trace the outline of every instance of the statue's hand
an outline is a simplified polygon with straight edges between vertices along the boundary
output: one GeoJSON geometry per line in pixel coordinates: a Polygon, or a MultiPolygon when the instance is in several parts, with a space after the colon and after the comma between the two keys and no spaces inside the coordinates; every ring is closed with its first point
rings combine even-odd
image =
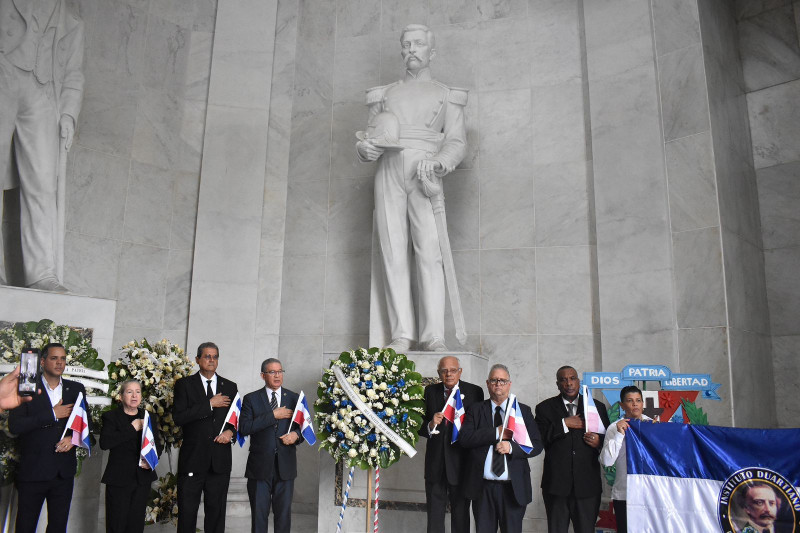
{"type": "Polygon", "coordinates": [[[418,178],[422,183],[423,190],[427,197],[433,197],[442,193],[442,188],[441,179],[437,175],[437,171],[442,171],[442,165],[438,161],[432,160],[423,160],[418,163],[417,174],[418,178]]]}
{"type": "Polygon", "coordinates": [[[365,140],[357,141],[356,147],[358,152],[362,159],[369,161],[375,161],[384,153],[384,149],[377,147],[370,142],[365,140]]]}
{"type": "Polygon", "coordinates": [[[60,121],[60,135],[62,139],[65,139],[65,148],[68,152],[70,150],[74,135],[75,128],[74,121],[72,117],[68,115],[62,115],[60,121]]]}

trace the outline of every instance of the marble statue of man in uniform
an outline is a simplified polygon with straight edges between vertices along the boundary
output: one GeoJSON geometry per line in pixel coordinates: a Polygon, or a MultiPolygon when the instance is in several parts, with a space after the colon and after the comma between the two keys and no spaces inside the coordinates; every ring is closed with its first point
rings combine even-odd
{"type": "MultiPolygon", "coordinates": [[[[84,46],[83,22],[68,9],[65,0],[0,0],[0,120],[0,191],[16,186],[18,177],[20,190],[20,225],[23,267],[26,285],[32,288],[56,291],[65,291],[58,278],[57,267],[60,234],[65,230],[58,222],[57,192],[59,175],[61,143],[67,151],[71,145],[82,100],[84,80],[82,69],[84,46]]],[[[4,272],[0,267],[0,283],[5,283],[4,272]]]]}
{"type": "Polygon", "coordinates": [[[380,246],[386,304],[391,343],[387,346],[401,353],[409,350],[414,340],[418,341],[418,348],[427,351],[445,351],[444,335],[445,285],[442,255],[430,198],[441,192],[441,178],[453,170],[462,160],[466,151],[466,133],[464,111],[467,101],[467,91],[447,86],[431,78],[430,63],[435,54],[434,34],[425,25],[413,24],[403,29],[401,36],[401,53],[406,69],[404,78],[389,85],[368,89],[369,127],[375,135],[359,141],[356,146],[360,161],[378,161],[374,188],[376,225],[380,246]],[[409,236],[414,250],[418,287],[418,334],[415,339],[415,314],[412,296],[409,236]]]}

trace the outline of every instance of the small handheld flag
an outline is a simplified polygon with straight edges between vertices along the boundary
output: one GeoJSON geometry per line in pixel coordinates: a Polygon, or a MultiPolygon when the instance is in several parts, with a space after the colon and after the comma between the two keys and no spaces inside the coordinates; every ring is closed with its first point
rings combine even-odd
{"type": "Polygon", "coordinates": [[[89,413],[82,391],[78,396],[61,437],[63,439],[67,430],[71,429],[73,431],[72,436],[72,444],[87,449],[90,457],[91,455],[91,447],[89,433],[89,413]]]}
{"type": "Polygon", "coordinates": [[[152,427],[152,422],[148,411],[145,410],[142,433],[140,457],[148,464],[151,470],[154,470],[159,461],[158,454],[155,444],[155,439],[152,427]]]}
{"type": "Polygon", "coordinates": [[[442,412],[446,420],[450,421],[453,425],[451,444],[457,441],[462,424],[465,417],[465,411],[461,397],[460,389],[456,387],[452,390],[448,399],[442,412]]]}
{"type": "Polygon", "coordinates": [[[507,427],[512,433],[512,440],[518,444],[525,453],[530,453],[533,448],[532,442],[530,438],[515,394],[510,394],[507,404],[508,408],[506,410],[504,428],[507,427]]]}
{"type": "Polygon", "coordinates": [[[231,424],[237,431],[237,441],[242,448],[247,438],[238,432],[238,427],[242,406],[242,401],[238,391],[233,400],[226,416],[225,423],[223,424],[219,434],[221,435],[227,424],[231,424]]]}
{"type": "Polygon", "coordinates": [[[582,387],[583,391],[584,411],[586,432],[591,432],[599,434],[605,434],[606,429],[599,415],[599,413],[593,398],[590,393],[587,386],[583,385],[582,387]]]}
{"type": "Polygon", "coordinates": [[[316,438],[309,409],[306,398],[303,392],[301,390],[292,418],[291,417],[290,430],[292,423],[297,423],[300,428],[303,437],[309,445],[314,445],[316,442],[316,438]]]}

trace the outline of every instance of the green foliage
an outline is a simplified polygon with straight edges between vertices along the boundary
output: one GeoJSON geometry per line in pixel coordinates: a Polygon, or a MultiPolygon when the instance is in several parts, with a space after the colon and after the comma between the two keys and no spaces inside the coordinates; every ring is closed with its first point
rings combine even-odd
{"type": "Polygon", "coordinates": [[[616,467],[617,466],[613,465],[609,467],[603,467],[605,480],[608,484],[613,487],[616,479],[616,467]]]}
{"type": "Polygon", "coordinates": [[[707,414],[693,402],[690,402],[685,399],[682,399],[682,405],[691,425],[709,425],[707,414]]]}

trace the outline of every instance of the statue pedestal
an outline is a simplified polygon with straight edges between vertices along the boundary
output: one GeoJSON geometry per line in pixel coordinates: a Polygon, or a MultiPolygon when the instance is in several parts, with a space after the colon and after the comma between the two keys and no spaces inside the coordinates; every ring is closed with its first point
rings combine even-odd
{"type": "MultiPolygon", "coordinates": [[[[380,530],[385,533],[400,533],[408,531],[425,531],[426,525],[424,471],[425,450],[428,439],[420,438],[416,446],[417,454],[412,458],[404,456],[392,466],[381,471],[379,513],[380,530]]],[[[334,463],[329,453],[322,453],[320,459],[318,525],[318,531],[331,531],[335,526],[341,507],[341,499],[347,479],[348,469],[334,463]]],[[[488,357],[470,352],[412,352],[406,352],[407,357],[415,362],[417,371],[423,376],[423,384],[427,385],[439,381],[436,372],[438,362],[443,356],[456,356],[461,363],[463,380],[482,386],[488,373],[488,357]]],[[[367,529],[365,511],[367,495],[367,472],[356,469],[348,500],[343,531],[351,532],[372,530],[372,516],[367,529]]],[[[340,353],[324,353],[325,363],[338,357],[340,353]]]]}
{"type": "MultiPolygon", "coordinates": [[[[107,362],[112,359],[116,301],[105,299],[5,286],[0,286],[0,322],[14,323],[50,319],[57,324],[92,329],[92,346],[98,350],[100,358],[107,362]]],[[[104,515],[101,496],[104,487],[100,482],[103,466],[103,452],[95,445],[92,457],[84,460],[81,475],[76,478],[70,511],[68,530],[95,533],[98,527],[98,519],[104,515]]],[[[15,509],[9,509],[13,504],[13,487],[3,489],[0,505],[0,516],[15,516],[15,509]]],[[[37,531],[44,532],[47,519],[46,506],[43,506],[37,531]]]]}
{"type": "Polygon", "coordinates": [[[37,321],[47,318],[59,324],[92,329],[92,345],[97,350],[101,359],[108,362],[114,352],[112,348],[115,320],[116,301],[107,299],[6,286],[0,286],[0,322],[16,322],[37,321]]]}

